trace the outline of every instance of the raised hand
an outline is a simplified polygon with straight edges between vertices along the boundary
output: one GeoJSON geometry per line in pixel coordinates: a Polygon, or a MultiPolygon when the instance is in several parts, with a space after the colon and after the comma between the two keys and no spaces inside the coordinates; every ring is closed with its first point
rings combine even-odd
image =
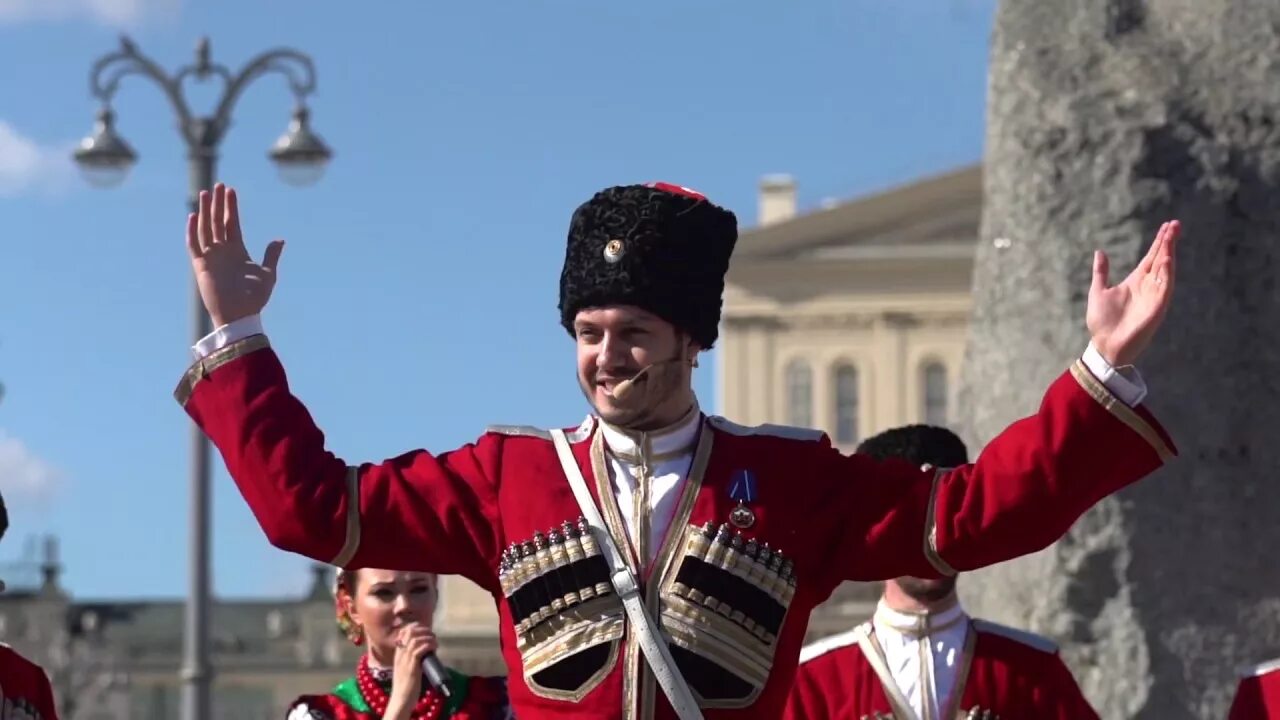
{"type": "Polygon", "coordinates": [[[1114,367],[1131,366],[1149,345],[1167,312],[1173,293],[1176,245],[1181,229],[1180,222],[1173,220],[1162,224],[1146,256],[1121,283],[1113,287],[1107,287],[1109,264],[1107,256],[1101,251],[1095,252],[1092,283],[1087,301],[1086,322],[1095,348],[1114,367]]]}
{"type": "Polygon", "coordinates": [[[260,313],[269,299],[277,278],[276,268],[284,245],[283,240],[275,240],[268,244],[261,264],[255,263],[250,257],[244,244],[235,192],[219,182],[212,192],[202,191],[199,198],[199,211],[188,216],[186,232],[187,247],[191,257],[193,271],[202,300],[215,328],[242,318],[260,313]]]}

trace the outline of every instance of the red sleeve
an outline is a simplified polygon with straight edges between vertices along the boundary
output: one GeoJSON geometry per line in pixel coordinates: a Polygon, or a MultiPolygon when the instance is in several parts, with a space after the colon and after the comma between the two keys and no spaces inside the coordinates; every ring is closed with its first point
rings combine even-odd
{"type": "Polygon", "coordinates": [[[1050,386],[1037,413],[1014,423],[987,445],[974,463],[945,471],[923,470],[900,460],[879,462],[863,456],[844,456],[833,452],[836,476],[866,480],[844,483],[845,498],[829,498],[829,504],[850,509],[841,518],[839,542],[850,562],[837,565],[838,580],[874,580],[900,576],[934,577],[987,566],[1040,550],[1060,538],[1081,515],[1101,499],[1146,476],[1175,454],[1171,440],[1145,409],[1125,406],[1078,362],[1050,386]]]}
{"type": "Polygon", "coordinates": [[[1099,720],[1099,716],[1084,696],[1072,673],[1058,655],[1054,655],[1051,662],[1047,664],[1041,683],[1034,692],[1036,713],[1034,717],[1048,720],[1099,720]]]}
{"type": "Polygon", "coordinates": [[[468,679],[467,694],[462,704],[451,717],[457,720],[490,720],[507,717],[509,704],[506,681],[506,677],[488,676],[473,676],[468,679]]]}
{"type": "Polygon", "coordinates": [[[1227,720],[1268,720],[1268,714],[1259,677],[1247,677],[1240,680],[1236,693],[1228,713],[1227,720]]]}
{"type": "Polygon", "coordinates": [[[827,694],[816,679],[814,673],[807,671],[805,664],[801,664],[797,669],[792,687],[788,695],[782,720],[829,720],[828,703],[827,694]]]}
{"type": "Polygon", "coordinates": [[[36,667],[36,681],[38,685],[37,693],[33,701],[44,720],[58,720],[57,708],[49,678],[42,668],[36,667]]]}
{"type": "MultiPolygon", "coordinates": [[[[0,705],[7,701],[13,704],[15,712],[21,716],[23,707],[33,709],[41,720],[58,720],[57,708],[49,677],[43,668],[25,657],[7,645],[0,643],[0,705]]],[[[4,714],[4,709],[0,706],[0,714],[4,714]]]]}
{"type": "Polygon", "coordinates": [[[229,472],[266,535],[276,547],[341,567],[386,567],[462,575],[489,588],[499,550],[495,534],[497,505],[495,483],[501,450],[501,436],[485,435],[478,443],[436,456],[420,449],[380,463],[348,463],[325,449],[325,437],[301,402],[290,393],[284,369],[263,335],[254,336],[222,348],[190,368],[174,395],[219,450],[229,472]]]}

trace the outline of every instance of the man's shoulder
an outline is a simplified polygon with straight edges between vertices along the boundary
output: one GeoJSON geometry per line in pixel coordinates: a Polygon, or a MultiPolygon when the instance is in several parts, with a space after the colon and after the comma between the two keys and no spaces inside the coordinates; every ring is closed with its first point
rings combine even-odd
{"type": "Polygon", "coordinates": [[[833,635],[824,637],[804,646],[800,652],[799,662],[802,667],[809,663],[820,662],[822,658],[831,659],[840,654],[861,654],[860,642],[870,631],[871,626],[869,622],[864,622],[851,630],[833,635]]]}
{"type": "Polygon", "coordinates": [[[16,664],[22,664],[35,665],[15,649],[7,643],[0,641],[0,657],[9,662],[16,664]]]}
{"type": "Polygon", "coordinates": [[[714,428],[726,434],[741,437],[750,437],[769,438],[807,442],[822,442],[826,436],[825,431],[804,427],[773,424],[747,425],[739,424],[721,416],[713,415],[708,417],[709,424],[714,428]]]}
{"type": "Polygon", "coordinates": [[[1254,678],[1273,677],[1280,679],[1280,657],[1243,668],[1239,671],[1239,677],[1242,679],[1254,678]]]}
{"type": "Polygon", "coordinates": [[[1059,651],[1059,646],[1055,641],[1048,637],[1017,628],[982,619],[974,618],[971,623],[975,631],[981,636],[985,635],[1011,641],[1017,645],[1026,647],[1047,655],[1056,656],[1059,651]]]}
{"type": "MultiPolygon", "coordinates": [[[[766,438],[811,443],[819,443],[825,440],[826,434],[821,430],[795,426],[768,424],[750,426],[737,423],[720,416],[707,416],[707,423],[716,430],[731,436],[746,438],[766,438]]],[[[505,438],[529,438],[550,442],[553,434],[550,429],[532,425],[519,425],[497,424],[488,427],[485,434],[505,438]]],[[[574,428],[563,428],[569,440],[572,444],[588,439],[594,426],[593,417],[589,416],[574,428]]]]}
{"type": "MultiPolygon", "coordinates": [[[[485,435],[501,438],[527,438],[551,443],[553,430],[532,425],[512,425],[498,424],[489,426],[485,431],[485,435]]],[[[592,418],[589,416],[576,427],[572,428],[563,428],[570,443],[581,442],[589,437],[593,426],[592,418]]]]}
{"type": "Polygon", "coordinates": [[[41,666],[23,655],[6,643],[0,642],[0,674],[15,675],[35,677],[45,677],[45,671],[41,666]]]}

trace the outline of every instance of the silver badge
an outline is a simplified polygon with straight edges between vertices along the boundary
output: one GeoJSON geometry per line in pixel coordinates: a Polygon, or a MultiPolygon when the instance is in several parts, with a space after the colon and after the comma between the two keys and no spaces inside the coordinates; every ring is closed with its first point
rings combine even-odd
{"type": "Polygon", "coordinates": [[[621,259],[624,253],[624,245],[622,240],[618,239],[613,239],[608,242],[604,248],[603,255],[606,262],[615,263],[621,259]]]}

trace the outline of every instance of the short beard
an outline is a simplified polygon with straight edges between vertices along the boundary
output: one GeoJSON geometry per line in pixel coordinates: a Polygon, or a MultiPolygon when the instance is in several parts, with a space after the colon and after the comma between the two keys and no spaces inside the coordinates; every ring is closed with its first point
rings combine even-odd
{"type": "Polygon", "coordinates": [[[594,388],[583,378],[579,376],[579,386],[585,398],[599,417],[607,423],[620,428],[639,430],[643,426],[650,424],[655,408],[601,408],[595,401],[594,388]]]}
{"type": "Polygon", "coordinates": [[[940,602],[953,594],[956,586],[956,577],[950,577],[939,579],[929,580],[911,577],[903,577],[896,580],[903,593],[917,602],[928,604],[940,602]]]}
{"type": "Polygon", "coordinates": [[[641,370],[645,375],[607,410],[596,405],[593,385],[580,375],[578,377],[580,389],[597,414],[607,423],[625,429],[640,431],[655,429],[665,422],[660,416],[664,405],[674,397],[689,391],[682,372],[685,362],[678,357],[671,360],[654,363],[641,370]]]}

